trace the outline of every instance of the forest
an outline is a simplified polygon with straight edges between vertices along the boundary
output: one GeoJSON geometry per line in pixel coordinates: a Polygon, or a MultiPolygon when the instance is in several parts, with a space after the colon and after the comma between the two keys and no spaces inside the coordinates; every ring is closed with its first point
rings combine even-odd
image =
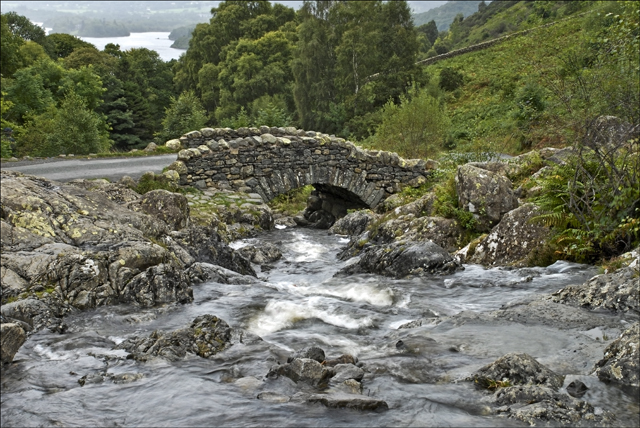
{"type": "MultiPolygon", "coordinates": [[[[145,147],[151,140],[160,143],[201,127],[293,126],[348,138],[364,147],[394,151],[406,157],[430,157],[444,164],[485,158],[497,153],[514,155],[545,147],[567,147],[586,140],[598,116],[615,116],[622,122],[636,126],[640,123],[639,12],[636,2],[524,1],[479,2],[475,14],[458,14],[447,31],[439,31],[434,20],[415,27],[407,1],[306,1],[298,11],[265,1],[225,1],[211,9],[211,19],[194,27],[186,52],[177,61],[163,62],[153,50],[141,49],[122,50],[111,43],[102,51],[72,35],[60,33],[47,35],[25,17],[13,12],[2,14],[1,86],[2,94],[2,157],[125,152],[145,147]],[[422,66],[416,62],[529,28],[527,35],[511,38],[493,47],[422,66]],[[558,23],[538,31],[533,29],[552,22],[558,23]]],[[[640,199],[637,189],[625,189],[619,198],[589,214],[606,226],[585,220],[573,223],[577,229],[590,231],[585,240],[601,239],[594,229],[612,233],[621,227],[637,242],[639,238],[640,199]],[[615,205],[613,218],[601,214],[615,205]]],[[[626,171],[630,164],[619,165],[614,158],[606,168],[626,171]]],[[[558,224],[571,221],[571,213],[556,216],[558,224]]],[[[551,212],[561,203],[546,201],[551,212]]]]}

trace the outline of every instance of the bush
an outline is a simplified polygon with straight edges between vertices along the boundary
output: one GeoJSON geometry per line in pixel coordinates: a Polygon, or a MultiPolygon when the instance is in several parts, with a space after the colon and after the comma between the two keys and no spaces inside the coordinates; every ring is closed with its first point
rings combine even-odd
{"type": "Polygon", "coordinates": [[[17,150],[24,154],[32,154],[38,156],[56,156],[60,154],[85,154],[105,152],[109,150],[112,142],[108,138],[108,128],[104,117],[88,109],[84,99],[73,92],[69,92],[62,101],[59,109],[51,104],[43,114],[30,118],[22,134],[18,139],[19,144],[17,150]]]}
{"type": "Polygon", "coordinates": [[[440,75],[439,86],[440,88],[446,91],[454,91],[463,85],[463,75],[459,72],[450,67],[446,67],[440,70],[439,77],[440,75]]]}
{"type": "Polygon", "coordinates": [[[428,89],[419,89],[414,86],[409,90],[407,94],[400,97],[400,104],[396,104],[390,101],[382,108],[382,120],[373,139],[375,145],[380,148],[397,152],[403,156],[413,158],[432,156],[441,150],[450,122],[443,107],[438,99],[430,94],[428,89]]]}
{"type": "Polygon", "coordinates": [[[177,138],[188,132],[201,129],[206,125],[206,114],[199,100],[193,92],[189,91],[185,91],[176,99],[172,97],[170,107],[165,110],[165,117],[162,122],[163,130],[155,134],[155,138],[156,142],[161,144],[168,140],[177,138]]]}

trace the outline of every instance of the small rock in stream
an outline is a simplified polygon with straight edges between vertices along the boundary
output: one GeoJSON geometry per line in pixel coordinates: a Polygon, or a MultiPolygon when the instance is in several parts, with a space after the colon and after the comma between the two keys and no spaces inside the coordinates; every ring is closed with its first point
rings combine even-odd
{"type": "Polygon", "coordinates": [[[329,408],[345,408],[363,411],[381,411],[388,410],[389,406],[385,401],[365,396],[353,394],[339,393],[337,394],[316,394],[311,396],[306,400],[310,403],[320,403],[329,408]]]}

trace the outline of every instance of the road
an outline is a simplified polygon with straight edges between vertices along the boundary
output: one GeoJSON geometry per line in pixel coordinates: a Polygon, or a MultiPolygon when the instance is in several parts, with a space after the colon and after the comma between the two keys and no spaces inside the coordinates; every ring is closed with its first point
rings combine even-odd
{"type": "Polygon", "coordinates": [[[14,170],[27,174],[34,175],[57,181],[63,182],[78,179],[105,178],[115,182],[125,175],[130,176],[135,179],[139,178],[144,172],[149,171],[160,173],[167,166],[177,159],[177,154],[141,157],[119,158],[83,159],[63,159],[55,158],[42,160],[11,162],[2,162],[0,166],[1,170],[14,170]]]}

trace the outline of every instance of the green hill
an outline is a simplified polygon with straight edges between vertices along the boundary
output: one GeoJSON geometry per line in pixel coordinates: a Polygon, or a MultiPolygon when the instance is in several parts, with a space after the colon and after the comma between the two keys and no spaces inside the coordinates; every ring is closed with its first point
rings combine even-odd
{"type": "Polygon", "coordinates": [[[461,13],[466,17],[478,11],[478,5],[482,2],[478,1],[450,1],[443,5],[425,12],[413,15],[414,25],[417,27],[433,20],[435,21],[439,31],[443,31],[447,30],[457,14],[461,13]]]}

